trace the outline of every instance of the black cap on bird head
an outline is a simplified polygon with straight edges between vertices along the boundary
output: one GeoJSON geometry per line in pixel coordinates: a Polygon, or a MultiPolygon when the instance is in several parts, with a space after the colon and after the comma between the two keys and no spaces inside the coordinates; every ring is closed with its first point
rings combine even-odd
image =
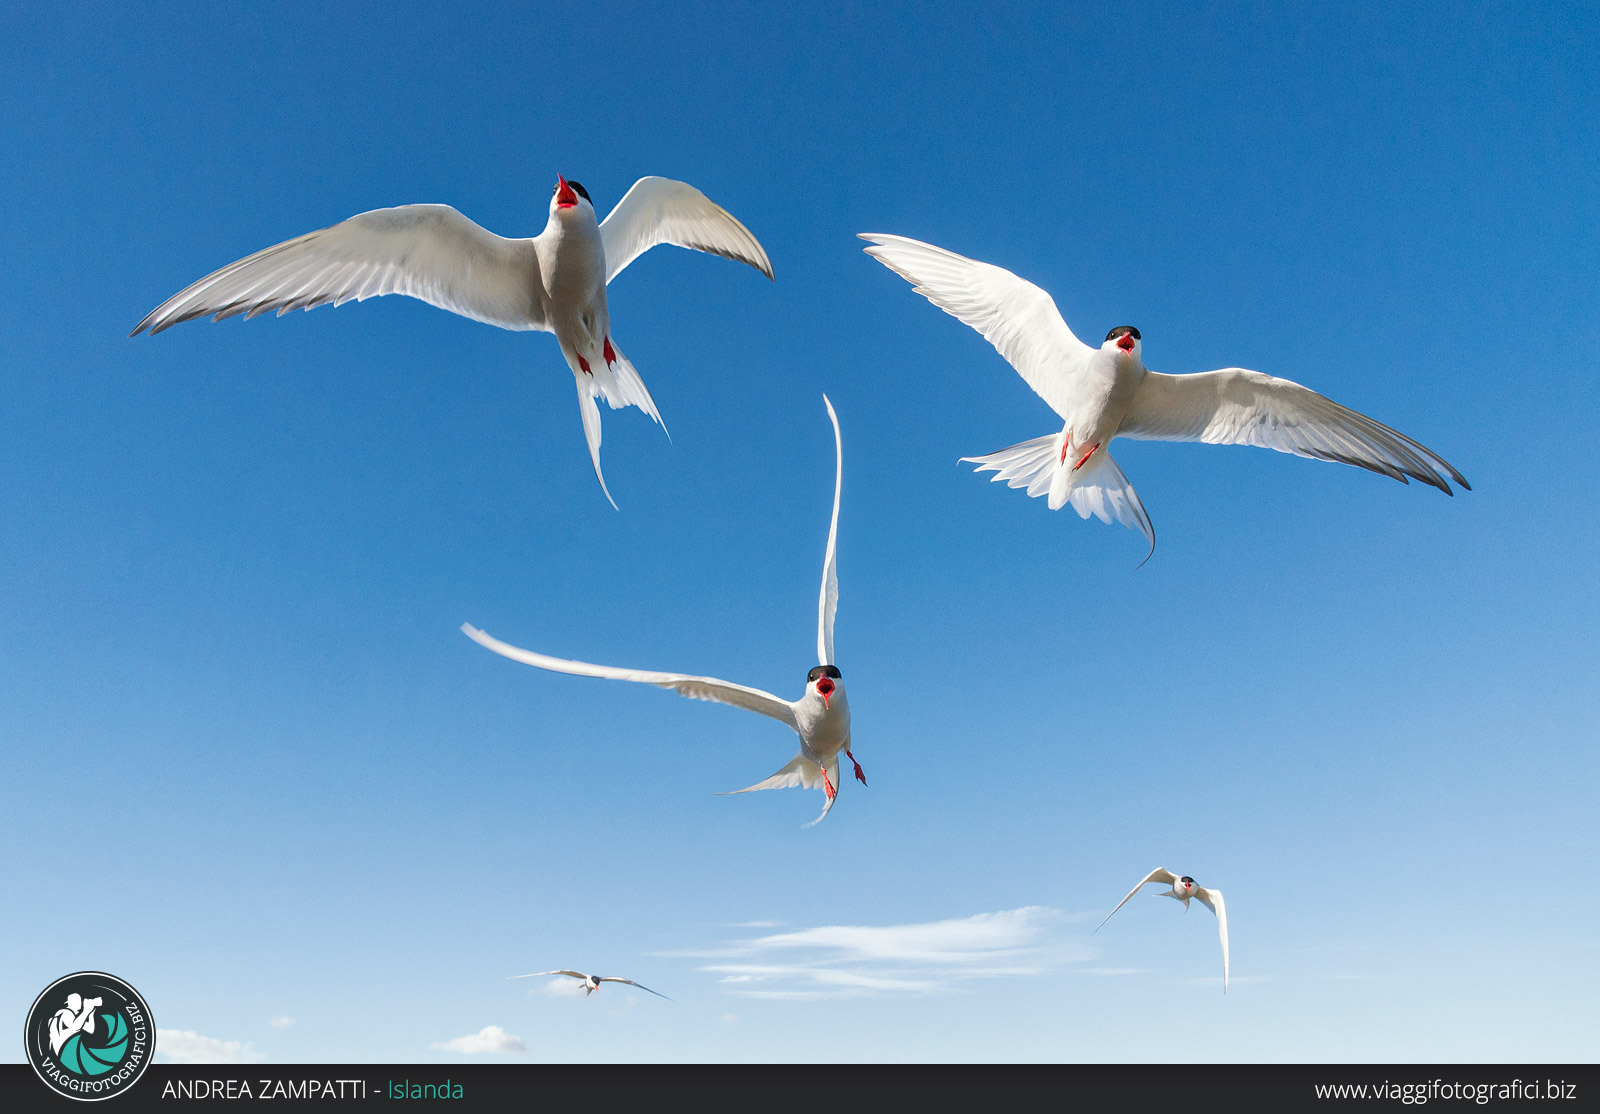
{"type": "Polygon", "coordinates": [[[1117,340],[1117,347],[1126,352],[1132,352],[1135,343],[1142,340],[1141,334],[1137,328],[1130,326],[1119,326],[1109,331],[1105,339],[1108,342],[1117,340]]]}
{"type": "Polygon", "coordinates": [[[811,669],[808,674],[808,684],[814,683],[818,694],[824,702],[825,708],[831,708],[831,696],[835,688],[835,682],[842,679],[842,674],[836,666],[830,665],[820,665],[811,669]]]}

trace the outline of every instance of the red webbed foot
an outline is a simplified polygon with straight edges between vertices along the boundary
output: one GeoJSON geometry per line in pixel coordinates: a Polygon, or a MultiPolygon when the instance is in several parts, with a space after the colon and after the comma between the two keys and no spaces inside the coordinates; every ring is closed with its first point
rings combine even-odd
{"type": "Polygon", "coordinates": [[[853,754],[846,750],[847,757],[849,757],[854,767],[854,777],[866,787],[867,782],[860,764],[854,759],[853,754]]]}
{"type": "Polygon", "coordinates": [[[606,363],[609,367],[617,362],[617,357],[608,336],[604,340],[603,352],[603,356],[606,363]]]}

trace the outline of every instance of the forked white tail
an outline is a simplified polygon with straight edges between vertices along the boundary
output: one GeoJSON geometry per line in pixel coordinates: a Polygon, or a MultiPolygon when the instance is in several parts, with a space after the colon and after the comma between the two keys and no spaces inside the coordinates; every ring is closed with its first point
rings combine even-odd
{"type": "Polygon", "coordinates": [[[1145,560],[1155,551],[1154,529],[1136,492],[1107,450],[1096,451],[1080,468],[1075,468],[1070,454],[1062,459],[1062,434],[1056,433],[1024,442],[985,456],[960,459],[975,464],[979,472],[992,471],[996,473],[991,482],[1006,481],[1011,488],[1025,488],[1030,497],[1048,496],[1050,509],[1057,509],[1069,502],[1083,519],[1093,515],[1106,523],[1117,522],[1141,532],[1151,545],[1145,560]]]}
{"type": "Polygon", "coordinates": [[[631,405],[639,407],[667,432],[653,399],[633,365],[613,344],[612,350],[615,360],[610,366],[600,361],[590,361],[590,372],[577,365],[575,355],[567,352],[569,364],[575,376],[583,427],[595,473],[608,500],[615,509],[616,505],[606,485],[600,465],[601,423],[596,398],[604,397],[611,409],[620,409],[631,405]]]}
{"type": "MultiPolygon", "coordinates": [[[[760,782],[739,790],[723,792],[717,795],[734,795],[769,789],[799,787],[809,789],[825,788],[822,768],[815,760],[801,753],[774,774],[760,782]]],[[[829,761],[827,776],[835,792],[826,796],[824,808],[817,818],[804,826],[808,827],[820,822],[830,811],[840,785],[839,758],[835,754],[829,761]]]]}

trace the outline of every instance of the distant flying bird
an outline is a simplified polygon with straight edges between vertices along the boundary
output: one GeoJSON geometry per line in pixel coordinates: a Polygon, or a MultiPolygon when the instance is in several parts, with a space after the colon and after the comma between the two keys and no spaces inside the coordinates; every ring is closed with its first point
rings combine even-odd
{"type": "Polygon", "coordinates": [[[1296,383],[1237,367],[1180,376],[1148,371],[1141,362],[1141,333],[1130,325],[1113,328],[1097,350],[1075,337],[1047,292],[1005,270],[925,243],[893,235],[859,234],[873,245],[863,250],[912,283],[917,293],[982,334],[1065,422],[1064,430],[981,457],[963,458],[1034,497],[1046,495],[1053,511],[1069,501],[1083,518],[1094,516],[1141,530],[1154,552],[1155,533],[1140,499],[1107,450],[1113,438],[1258,445],[1301,456],[1356,465],[1407,483],[1410,476],[1452,495],[1441,469],[1465,490],[1471,487],[1455,468],[1416,441],[1296,383]]]}
{"type": "Polygon", "coordinates": [[[793,703],[762,690],[710,677],[618,668],[550,657],[508,645],[465,623],[461,629],[481,645],[509,659],[543,669],[569,674],[647,683],[675,691],[690,698],[724,703],[762,714],[786,724],[798,734],[801,747],[796,757],[772,776],[735,794],[780,787],[822,788],[826,798],[822,813],[806,827],[820,822],[831,810],[839,785],[839,752],[851,759],[856,779],[866,784],[865,775],[850,750],[850,715],[841,672],[834,663],[833,636],[838,594],[836,547],[842,476],[842,441],[834,409],[824,394],[836,441],[836,485],[819,602],[818,654],[821,664],[809,670],[805,695],[793,703]]]}
{"type": "Polygon", "coordinates": [[[582,422],[596,476],[614,508],[600,468],[601,425],[596,399],[603,396],[613,410],[635,404],[662,425],[655,403],[633,366],[613,344],[605,286],[641,253],[658,244],[673,244],[745,262],[772,279],[772,266],[759,242],[737,219],[687,183],[659,177],[640,178],[601,224],[585,188],[558,175],[545,229],[535,238],[506,239],[489,232],[446,204],[418,204],[374,210],[255,253],[206,276],[158,306],[130,333],[155,332],[209,314],[215,319],[303,309],[390,294],[404,294],[473,319],[511,330],[553,331],[576,381],[582,422]]]}
{"type": "Polygon", "coordinates": [[[1192,878],[1187,876],[1177,876],[1162,868],[1156,868],[1140,881],[1096,928],[1095,933],[1136,893],[1146,884],[1153,882],[1169,885],[1169,889],[1159,895],[1173,898],[1182,901],[1187,912],[1190,899],[1197,899],[1215,914],[1218,920],[1224,968],[1224,992],[1226,993],[1229,975],[1229,946],[1226,908],[1221,891],[1198,886],[1192,878]]]}
{"type": "Polygon", "coordinates": [[[600,983],[611,982],[627,984],[668,1000],[672,999],[632,980],[613,976],[598,977],[571,970],[554,970],[510,977],[514,979],[537,977],[549,975],[561,975],[576,978],[583,983],[586,998],[599,988],[600,983]]]}

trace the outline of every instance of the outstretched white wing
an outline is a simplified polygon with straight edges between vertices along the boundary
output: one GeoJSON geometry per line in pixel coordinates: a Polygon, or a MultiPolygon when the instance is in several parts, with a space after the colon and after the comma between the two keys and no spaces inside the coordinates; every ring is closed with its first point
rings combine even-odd
{"type": "Polygon", "coordinates": [[[1081,342],[1065,323],[1052,299],[1044,290],[1000,267],[974,260],[929,244],[899,236],[880,234],[857,234],[874,245],[863,250],[912,283],[917,293],[982,334],[1028,383],[1059,414],[1067,418],[1075,394],[1075,379],[1095,350],[1081,342]]]}
{"type": "Polygon", "coordinates": [[[1229,944],[1226,908],[1223,897],[1219,890],[1197,887],[1195,896],[1215,914],[1219,922],[1219,929],[1224,965],[1224,991],[1226,994],[1229,976],[1229,944]]]}
{"type": "Polygon", "coordinates": [[[460,629],[483,647],[509,659],[542,669],[574,675],[639,682],[670,689],[690,698],[718,702],[752,711],[780,721],[798,731],[798,724],[791,703],[765,691],[709,677],[617,668],[551,657],[524,650],[500,641],[465,622],[460,629]]]}
{"type": "Polygon", "coordinates": [[[1102,922],[1096,927],[1095,932],[1107,922],[1142,886],[1151,882],[1164,883],[1170,885],[1177,881],[1177,876],[1162,868],[1156,868],[1147,875],[1134,887],[1128,893],[1102,922]]]}
{"type": "Polygon", "coordinates": [[[547,975],[563,975],[573,977],[582,980],[586,980],[589,976],[580,972],[569,970],[553,970],[508,977],[514,979],[534,977],[539,977],[547,975]]]}
{"type": "Polygon", "coordinates": [[[662,997],[667,1000],[672,1000],[667,996],[656,992],[632,980],[624,978],[607,976],[599,978],[598,982],[616,982],[634,986],[639,989],[644,990],[656,996],[662,997]]]}
{"type": "Polygon", "coordinates": [[[819,604],[818,653],[821,666],[835,664],[833,636],[838,597],[838,583],[836,554],[837,532],[842,480],[842,439],[836,415],[828,397],[824,393],[824,399],[835,434],[836,446],[836,476],[833,506],[825,557],[819,604]]]}
{"type": "Polygon", "coordinates": [[[1441,470],[1467,491],[1471,486],[1453,466],[1413,439],[1294,382],[1241,368],[1230,368],[1204,373],[1175,376],[1148,371],[1116,435],[1136,439],[1255,445],[1301,456],[1356,465],[1407,483],[1407,475],[1453,495],[1441,470]]]}
{"type": "Polygon", "coordinates": [[[532,240],[503,238],[488,231],[445,204],[419,204],[370,211],[255,253],[201,279],[157,307],[129,334],[157,333],[176,324],[212,314],[216,320],[241,314],[251,317],[272,310],[283,312],[391,294],[404,294],[465,316],[512,330],[546,330],[545,294],[532,240]]]}
{"type": "Polygon", "coordinates": [[[691,185],[675,180],[652,176],[639,179],[600,225],[607,270],[607,284],[642,252],[663,243],[714,254],[748,264],[773,279],[773,268],[762,246],[743,224],[691,185]]]}

